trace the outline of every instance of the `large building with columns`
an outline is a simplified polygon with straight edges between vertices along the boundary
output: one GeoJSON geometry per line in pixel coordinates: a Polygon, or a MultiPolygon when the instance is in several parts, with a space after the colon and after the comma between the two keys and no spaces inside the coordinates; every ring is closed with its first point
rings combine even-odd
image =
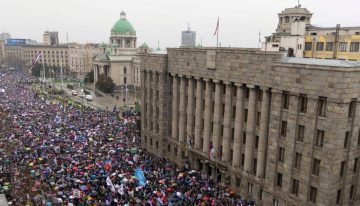
{"type": "Polygon", "coordinates": [[[246,198],[253,198],[257,205],[272,206],[293,205],[359,205],[360,190],[359,185],[360,131],[360,109],[358,109],[360,94],[360,63],[347,61],[289,58],[278,52],[263,52],[252,49],[224,48],[171,48],[164,54],[146,54],[141,56],[142,100],[142,144],[149,151],[161,156],[165,156],[180,165],[188,161],[193,169],[201,170],[219,180],[230,182],[231,186],[246,198]]]}
{"type": "Polygon", "coordinates": [[[98,79],[100,74],[111,77],[114,82],[118,87],[116,88],[124,88],[125,85],[131,90],[140,86],[140,73],[138,53],[136,32],[134,28],[131,23],[127,20],[126,15],[123,10],[120,15],[120,19],[115,23],[111,30],[110,40],[110,44],[103,43],[100,47],[100,54],[95,57],[93,65],[94,69],[94,77],[95,83],[98,79]]]}

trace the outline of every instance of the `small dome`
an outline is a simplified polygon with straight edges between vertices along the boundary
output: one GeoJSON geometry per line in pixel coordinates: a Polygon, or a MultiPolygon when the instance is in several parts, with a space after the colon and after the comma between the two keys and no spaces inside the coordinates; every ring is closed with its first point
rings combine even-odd
{"type": "Polygon", "coordinates": [[[121,34],[136,35],[136,32],[131,23],[126,19],[126,15],[124,11],[122,11],[120,15],[120,19],[115,23],[111,30],[111,33],[116,34],[121,34]]]}
{"type": "Polygon", "coordinates": [[[113,43],[111,46],[114,48],[118,47],[118,44],[117,43],[113,43]]]}
{"type": "Polygon", "coordinates": [[[103,42],[102,43],[100,46],[100,47],[105,48],[108,46],[103,42]]]}
{"type": "Polygon", "coordinates": [[[143,49],[148,48],[150,47],[144,42],[140,47],[141,48],[145,48],[143,49]]]}
{"type": "Polygon", "coordinates": [[[106,48],[105,54],[108,55],[110,55],[112,52],[111,48],[106,48]]]}

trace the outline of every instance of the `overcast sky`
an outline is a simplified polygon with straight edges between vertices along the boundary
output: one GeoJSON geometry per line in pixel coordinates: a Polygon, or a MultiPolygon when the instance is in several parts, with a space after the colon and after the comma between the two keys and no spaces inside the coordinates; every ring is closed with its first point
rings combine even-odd
{"type": "MultiPolygon", "coordinates": [[[[150,47],[156,47],[159,40],[161,48],[179,46],[181,39],[181,31],[186,29],[189,20],[191,28],[197,32],[197,44],[202,40],[204,46],[215,46],[217,39],[213,36],[218,15],[220,19],[220,32],[219,41],[223,46],[250,47],[257,47],[259,30],[262,36],[268,35],[275,31],[277,23],[277,14],[287,7],[293,7],[297,4],[297,0],[0,0],[0,31],[10,33],[13,38],[30,38],[42,43],[42,35],[45,30],[58,31],[60,42],[66,43],[66,32],[68,32],[69,41],[82,43],[91,42],[99,43],[104,42],[108,43],[111,27],[119,19],[121,10],[125,11],[128,19],[136,29],[138,40],[138,46],[143,42],[147,42],[150,47]]],[[[314,14],[312,24],[323,26],[335,26],[338,22],[343,26],[360,26],[360,22],[357,16],[360,0],[301,0],[301,4],[314,14]]]]}

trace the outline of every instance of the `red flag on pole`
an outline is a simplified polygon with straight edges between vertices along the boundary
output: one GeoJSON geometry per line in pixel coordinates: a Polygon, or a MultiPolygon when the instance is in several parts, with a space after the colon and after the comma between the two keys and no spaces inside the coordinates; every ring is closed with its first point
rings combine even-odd
{"type": "Polygon", "coordinates": [[[216,28],[214,33],[214,37],[218,32],[219,28],[219,16],[218,18],[216,28]]]}

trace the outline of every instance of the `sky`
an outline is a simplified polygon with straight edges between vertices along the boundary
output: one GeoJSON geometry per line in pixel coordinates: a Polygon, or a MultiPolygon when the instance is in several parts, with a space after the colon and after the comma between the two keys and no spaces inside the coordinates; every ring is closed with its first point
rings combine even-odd
{"type": "MultiPolygon", "coordinates": [[[[214,32],[218,16],[220,20],[219,41],[222,46],[241,47],[258,47],[259,31],[262,38],[274,32],[278,22],[277,14],[286,8],[293,7],[298,4],[298,0],[100,0],[0,0],[0,32],[9,32],[13,38],[27,38],[42,42],[42,33],[47,30],[59,32],[59,39],[61,43],[66,43],[68,38],[69,42],[94,43],[109,42],[110,31],[115,22],[120,18],[120,13],[123,9],[127,13],[127,18],[132,24],[137,32],[138,46],[145,42],[152,48],[156,48],[159,42],[160,48],[177,47],[181,44],[181,31],[186,30],[189,21],[191,29],[197,32],[197,44],[202,41],[203,46],[216,46],[216,38],[214,32]]],[[[360,0],[300,0],[302,7],[306,7],[313,13],[312,24],[320,26],[334,26],[339,23],[343,26],[360,26],[357,16],[360,0]]]]}

